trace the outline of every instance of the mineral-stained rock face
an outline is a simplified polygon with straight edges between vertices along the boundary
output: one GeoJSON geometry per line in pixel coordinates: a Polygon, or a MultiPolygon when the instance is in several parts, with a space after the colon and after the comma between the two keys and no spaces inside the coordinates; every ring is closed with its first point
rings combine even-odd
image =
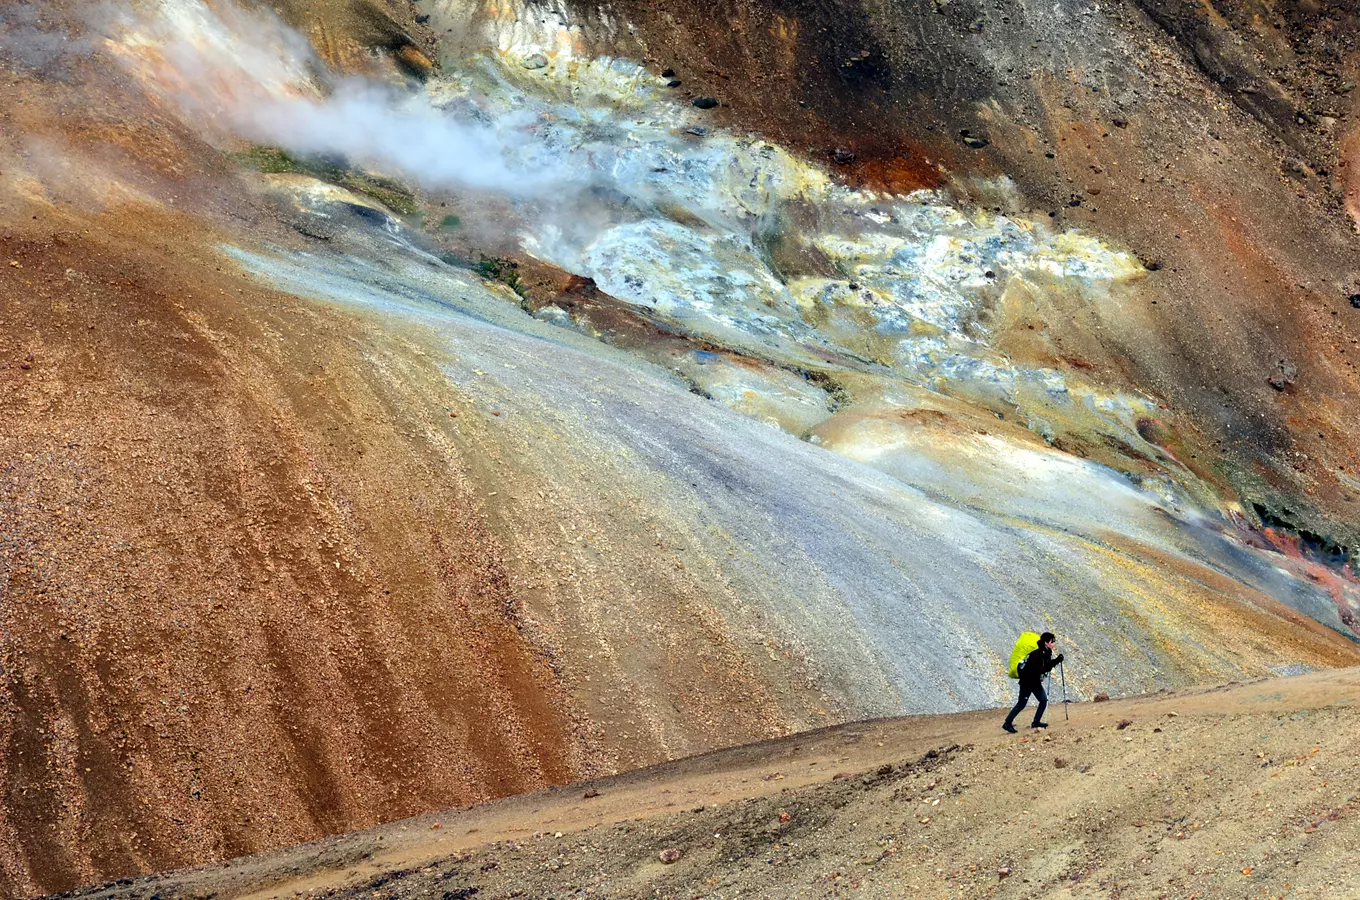
{"type": "Polygon", "coordinates": [[[1081,345],[1079,358],[1172,402],[1224,453],[1221,465],[1236,487],[1298,526],[1354,544],[1353,457],[1338,406],[1355,402],[1355,317],[1345,300],[1360,279],[1360,248],[1342,211],[1345,202],[1355,215],[1354,134],[1360,52],[1353,6],[1299,3],[1197,4],[1172,0],[1102,6],[1076,2],[991,5],[960,0],[879,7],[864,4],[755,2],[648,4],[619,0],[609,5],[581,4],[575,15],[632,22],[627,44],[635,55],[675,69],[689,91],[721,97],[723,118],[807,149],[849,180],[898,188],[938,184],[941,178],[989,206],[1001,200],[981,186],[1003,172],[1018,186],[1018,196],[1004,198],[1035,215],[1110,237],[1158,268],[1129,301],[1072,331],[1050,321],[1054,340],[1081,345]],[[1281,358],[1302,366],[1298,392],[1282,399],[1267,382],[1281,358]],[[900,181],[928,159],[937,173],[900,181]],[[836,162],[836,149],[854,150],[852,161],[836,162]],[[974,150],[968,137],[985,137],[986,145],[974,150]]]}
{"type": "Polygon", "coordinates": [[[805,2],[538,4],[439,1],[406,11],[292,0],[277,13],[170,0],[112,14],[53,4],[0,14],[0,214],[0,894],[21,895],[244,853],[426,811],[858,717],[998,705],[1011,691],[999,665],[1020,628],[1057,630],[1079,695],[1356,663],[1356,311],[1360,258],[1346,204],[1355,60],[1342,11],[1260,8],[1260,21],[1169,3],[867,6],[805,2]]]}

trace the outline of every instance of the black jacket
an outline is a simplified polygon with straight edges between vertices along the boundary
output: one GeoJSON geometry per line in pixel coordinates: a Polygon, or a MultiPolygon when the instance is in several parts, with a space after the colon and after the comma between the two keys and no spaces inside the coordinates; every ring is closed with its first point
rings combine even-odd
{"type": "Polygon", "coordinates": [[[1031,652],[1020,666],[1020,681],[1023,686],[1038,685],[1044,676],[1062,660],[1061,653],[1055,661],[1050,650],[1042,644],[1031,652]]]}

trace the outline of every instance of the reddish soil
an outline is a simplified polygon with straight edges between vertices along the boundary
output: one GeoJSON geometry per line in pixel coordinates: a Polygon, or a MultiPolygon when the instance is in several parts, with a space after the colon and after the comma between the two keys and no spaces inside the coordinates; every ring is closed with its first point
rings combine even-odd
{"type": "Polygon", "coordinates": [[[194,222],[144,211],[135,220],[96,219],[90,232],[8,230],[0,239],[0,510],[0,565],[5,587],[0,654],[7,684],[0,736],[8,760],[0,787],[0,895],[73,887],[98,876],[169,867],[285,844],[429,809],[542,787],[580,774],[585,763],[547,660],[521,636],[499,549],[486,530],[446,430],[451,399],[416,390],[397,406],[391,386],[438,382],[429,366],[378,339],[361,348],[348,337],[365,329],[226,273],[194,222]]]}

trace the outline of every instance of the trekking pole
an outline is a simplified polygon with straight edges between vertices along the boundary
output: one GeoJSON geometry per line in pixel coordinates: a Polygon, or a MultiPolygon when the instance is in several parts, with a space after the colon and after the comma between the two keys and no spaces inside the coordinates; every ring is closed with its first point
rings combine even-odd
{"type": "Polygon", "coordinates": [[[1068,707],[1069,702],[1067,691],[1067,686],[1065,676],[1065,671],[1062,661],[1059,665],[1064,695],[1063,699],[1064,709],[1064,715],[1065,721],[1069,720],[1068,707]]]}

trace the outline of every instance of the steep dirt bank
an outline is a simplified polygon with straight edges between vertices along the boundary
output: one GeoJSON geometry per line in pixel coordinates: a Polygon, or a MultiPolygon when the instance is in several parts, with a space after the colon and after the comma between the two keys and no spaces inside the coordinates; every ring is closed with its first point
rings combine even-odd
{"type": "Polygon", "coordinates": [[[0,424],[0,546],[4,572],[3,657],[8,699],[0,730],[5,772],[0,802],[0,894],[17,894],[110,871],[162,867],[362,825],[439,805],[537,788],[578,774],[586,763],[548,662],[520,634],[500,550],[478,515],[464,466],[447,440],[449,404],[421,389],[429,365],[405,352],[396,335],[355,345],[354,324],[257,289],[185,240],[194,224],[145,213],[131,242],[117,221],[95,220],[99,237],[67,231],[35,236],[13,228],[3,237],[0,424]]]}
{"type": "Polygon", "coordinates": [[[675,762],[632,774],[426,817],[220,867],[112,885],[74,895],[87,898],[216,897],[728,897],[753,895],[769,897],[1342,897],[1360,887],[1351,861],[1360,846],[1360,803],[1353,745],[1360,736],[1360,670],[1350,670],[1070,707],[1070,720],[1055,706],[1049,731],[1002,735],[999,711],[859,723],[675,762]],[[663,850],[680,850],[679,862],[662,862],[663,850]]]}

